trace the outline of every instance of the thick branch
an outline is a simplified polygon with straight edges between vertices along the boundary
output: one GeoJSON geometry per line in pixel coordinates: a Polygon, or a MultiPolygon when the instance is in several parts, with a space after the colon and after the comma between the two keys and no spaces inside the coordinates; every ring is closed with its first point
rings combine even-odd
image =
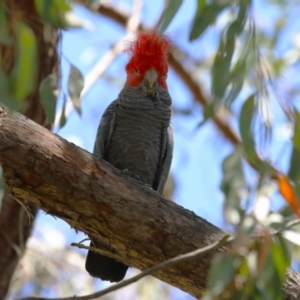
{"type": "MultiPolygon", "coordinates": [[[[53,214],[67,221],[71,226],[88,234],[95,239],[100,240],[114,249],[115,253],[103,248],[103,253],[111,256],[132,266],[142,270],[175,256],[209,245],[222,237],[223,232],[191,212],[164,198],[154,191],[129,179],[104,161],[98,161],[89,153],[67,142],[17,113],[8,114],[4,110],[0,115],[0,162],[3,167],[6,188],[17,198],[35,204],[49,214],[53,214]]],[[[208,254],[204,259],[197,262],[193,261],[158,272],[155,276],[196,296],[200,296],[205,286],[206,272],[213,254],[208,254]]]]}
{"type": "MultiPolygon", "coordinates": [[[[142,185],[127,177],[104,161],[98,161],[89,153],[64,140],[17,113],[8,114],[5,110],[0,110],[0,162],[3,166],[6,188],[11,194],[19,199],[36,205],[48,213],[53,214],[63,219],[73,227],[84,232],[108,245],[115,250],[114,254],[107,249],[101,249],[102,253],[115,258],[125,263],[142,270],[165,260],[190,251],[207,246],[220,239],[224,233],[219,229],[193,213],[166,199],[154,191],[142,185]]],[[[189,261],[157,272],[154,276],[199,298],[205,289],[207,273],[213,254],[209,253],[200,259],[189,261]]],[[[289,278],[289,287],[297,291],[300,280],[300,275],[293,272],[293,277],[289,278]]]]}

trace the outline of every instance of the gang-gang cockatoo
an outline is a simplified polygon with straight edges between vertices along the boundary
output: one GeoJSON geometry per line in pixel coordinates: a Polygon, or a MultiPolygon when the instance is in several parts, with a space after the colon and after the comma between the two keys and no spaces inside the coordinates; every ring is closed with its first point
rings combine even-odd
{"type": "MultiPolygon", "coordinates": [[[[172,101],[168,91],[166,80],[168,71],[167,56],[171,46],[170,40],[165,36],[161,36],[153,31],[148,33],[140,32],[126,50],[130,55],[130,59],[126,66],[127,77],[126,82],[117,99],[110,104],[105,111],[100,122],[94,147],[94,153],[125,173],[162,194],[168,175],[172,159],[173,145],[173,131],[170,123],[171,115],[171,105],[172,101]]],[[[112,282],[117,282],[123,279],[129,266],[110,258],[89,250],[86,262],[86,269],[92,276],[112,282]]],[[[90,245],[100,247],[102,243],[92,241],[90,245]]]]}

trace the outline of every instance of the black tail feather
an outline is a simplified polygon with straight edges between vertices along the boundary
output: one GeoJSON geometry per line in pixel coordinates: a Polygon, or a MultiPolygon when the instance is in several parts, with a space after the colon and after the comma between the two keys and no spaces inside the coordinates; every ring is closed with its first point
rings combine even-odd
{"type": "MultiPolygon", "coordinates": [[[[91,276],[99,278],[102,280],[113,282],[119,282],[125,277],[128,266],[120,262],[119,262],[112,258],[90,251],[88,251],[85,267],[87,271],[91,276]]],[[[92,241],[90,246],[94,246],[92,241]]]]}

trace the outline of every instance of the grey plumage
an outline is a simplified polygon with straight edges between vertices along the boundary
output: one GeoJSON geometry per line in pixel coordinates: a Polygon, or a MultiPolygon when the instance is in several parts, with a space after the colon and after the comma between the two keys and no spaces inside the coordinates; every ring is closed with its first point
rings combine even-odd
{"type": "MultiPolygon", "coordinates": [[[[124,87],[117,99],[108,106],[103,115],[98,128],[94,149],[94,153],[97,157],[101,157],[125,173],[139,180],[160,193],[162,193],[167,179],[171,164],[173,149],[173,131],[170,123],[171,115],[171,99],[168,91],[160,87],[157,83],[149,90],[149,84],[145,78],[142,84],[136,87],[124,87]]],[[[86,269],[92,276],[111,281],[119,281],[123,279],[127,270],[127,266],[112,259],[89,251],[86,263],[86,269]]],[[[100,244],[94,243],[100,247],[100,244]]]]}

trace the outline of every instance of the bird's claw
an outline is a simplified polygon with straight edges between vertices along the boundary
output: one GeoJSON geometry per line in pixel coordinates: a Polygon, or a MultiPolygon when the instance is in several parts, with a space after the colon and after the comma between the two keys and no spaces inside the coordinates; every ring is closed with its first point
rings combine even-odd
{"type": "Polygon", "coordinates": [[[132,172],[127,169],[123,169],[122,172],[122,173],[127,175],[134,179],[135,180],[139,182],[140,182],[144,183],[143,182],[140,176],[132,172]]]}

